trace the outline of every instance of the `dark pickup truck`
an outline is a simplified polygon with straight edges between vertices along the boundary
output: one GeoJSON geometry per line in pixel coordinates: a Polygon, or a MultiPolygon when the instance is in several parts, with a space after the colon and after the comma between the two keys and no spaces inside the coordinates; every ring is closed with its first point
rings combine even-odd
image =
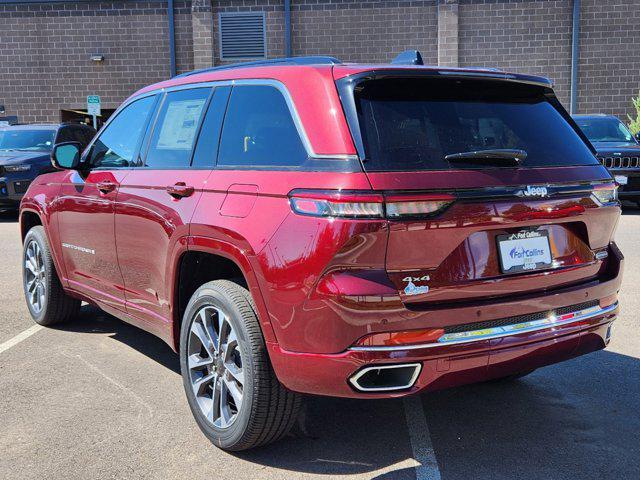
{"type": "Polygon", "coordinates": [[[640,206],[640,145],[638,138],[634,137],[623,122],[613,115],[575,115],[573,118],[597,151],[597,157],[601,162],[614,176],[619,185],[618,195],[621,200],[632,202],[640,206]]]}

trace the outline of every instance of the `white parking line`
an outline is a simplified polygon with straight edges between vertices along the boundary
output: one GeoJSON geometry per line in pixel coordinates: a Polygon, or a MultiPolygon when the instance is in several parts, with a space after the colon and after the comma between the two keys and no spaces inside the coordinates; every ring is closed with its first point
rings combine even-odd
{"type": "Polygon", "coordinates": [[[435,455],[422,403],[419,396],[414,396],[403,398],[406,421],[408,428],[414,460],[419,464],[415,466],[416,474],[416,480],[440,480],[441,476],[435,455]]]}
{"type": "Polygon", "coordinates": [[[0,345],[0,354],[7,350],[11,348],[21,342],[37,332],[43,328],[41,325],[35,325],[22,332],[10,339],[0,345]]]}

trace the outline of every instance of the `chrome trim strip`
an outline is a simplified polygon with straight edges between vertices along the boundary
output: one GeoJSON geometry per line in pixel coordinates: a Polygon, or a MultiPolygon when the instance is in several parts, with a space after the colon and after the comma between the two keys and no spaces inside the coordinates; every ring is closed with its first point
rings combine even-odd
{"type": "Polygon", "coordinates": [[[422,363],[407,363],[403,364],[381,365],[366,367],[359,371],[350,378],[349,381],[358,391],[369,392],[391,391],[407,389],[413,386],[421,371],[422,367],[422,363]],[[374,370],[382,370],[404,368],[409,368],[414,368],[414,372],[409,381],[406,385],[390,387],[379,387],[369,388],[359,385],[358,380],[369,371],[374,370]]]}
{"type": "Polygon", "coordinates": [[[521,333],[527,333],[549,329],[606,314],[612,312],[618,308],[618,301],[616,303],[604,308],[594,307],[576,312],[570,312],[579,314],[567,320],[559,320],[553,315],[545,319],[504,326],[466,332],[455,334],[446,334],[439,338],[437,343],[390,346],[352,347],[348,350],[355,351],[400,351],[431,348],[453,345],[464,344],[491,339],[501,338],[521,333]],[[469,335],[475,332],[484,332],[488,332],[469,338],[469,335]],[[465,338],[460,339],[461,334],[466,334],[465,338]],[[441,340],[449,335],[451,339],[441,340]]]}

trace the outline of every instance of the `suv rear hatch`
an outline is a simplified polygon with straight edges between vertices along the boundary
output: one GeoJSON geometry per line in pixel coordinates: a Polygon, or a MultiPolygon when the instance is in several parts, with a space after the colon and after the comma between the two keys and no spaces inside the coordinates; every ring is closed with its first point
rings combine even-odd
{"type": "Polygon", "coordinates": [[[447,306],[462,302],[481,303],[503,297],[524,296],[596,278],[606,267],[605,253],[620,214],[611,175],[602,167],[545,79],[455,71],[389,70],[341,73],[337,66],[334,72],[343,105],[358,152],[373,189],[384,194],[390,226],[385,268],[405,304],[413,308],[447,306]]]}

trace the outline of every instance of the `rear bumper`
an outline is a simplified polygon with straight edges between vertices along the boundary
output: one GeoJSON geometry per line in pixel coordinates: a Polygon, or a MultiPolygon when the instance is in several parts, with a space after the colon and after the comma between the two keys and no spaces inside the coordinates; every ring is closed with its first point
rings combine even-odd
{"type": "Polygon", "coordinates": [[[421,391],[431,391],[484,381],[538,368],[563,361],[604,348],[608,344],[611,325],[618,312],[617,306],[605,314],[594,317],[587,322],[578,322],[542,331],[522,333],[483,341],[427,348],[400,349],[391,351],[363,351],[351,350],[338,354],[310,354],[284,351],[276,344],[268,344],[273,365],[280,381],[289,389],[303,393],[342,397],[363,398],[386,398],[403,396],[421,391]],[[419,374],[410,388],[398,390],[367,392],[357,391],[349,380],[364,369],[373,366],[403,365],[420,364],[419,374]]]}
{"type": "MultiPolygon", "coordinates": [[[[303,393],[356,398],[386,398],[403,396],[421,391],[430,391],[498,378],[556,363],[605,348],[609,340],[610,328],[619,311],[616,305],[594,311],[592,315],[556,323],[547,327],[524,330],[505,330],[499,335],[489,335],[485,338],[437,345],[394,347],[390,349],[359,350],[353,348],[334,354],[292,352],[283,349],[276,343],[267,344],[271,360],[278,379],[289,389],[303,393]],[[364,369],[373,366],[405,365],[420,364],[419,373],[410,387],[396,390],[363,392],[356,389],[350,380],[364,369]]],[[[557,309],[561,298],[563,306],[572,305],[589,300],[597,300],[616,294],[620,287],[623,257],[613,243],[610,249],[610,276],[606,279],[536,297],[532,303],[538,305],[537,312],[557,309]],[[541,310],[540,305],[551,305],[541,310]]],[[[498,309],[505,305],[495,304],[498,309]]]]}

